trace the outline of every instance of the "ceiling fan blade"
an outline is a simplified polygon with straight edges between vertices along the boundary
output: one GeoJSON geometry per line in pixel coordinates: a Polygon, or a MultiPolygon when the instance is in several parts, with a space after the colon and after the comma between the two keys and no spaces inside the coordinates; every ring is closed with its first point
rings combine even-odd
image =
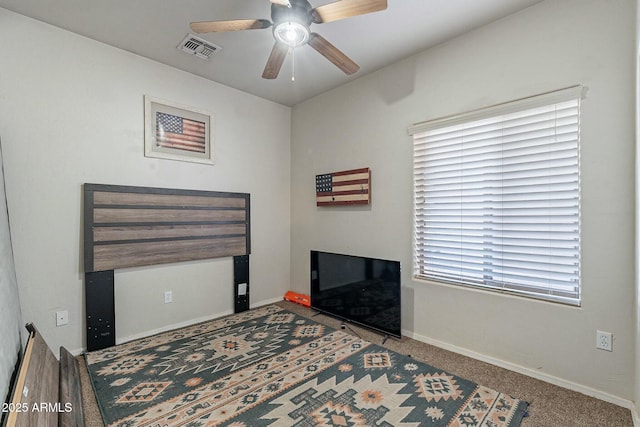
{"type": "Polygon", "coordinates": [[[190,23],[191,30],[197,33],[220,32],[237,31],[241,30],[260,29],[268,28],[272,25],[271,21],[264,19],[249,19],[245,20],[212,21],[194,22],[190,23]]]}
{"type": "Polygon", "coordinates": [[[263,78],[268,79],[275,79],[278,75],[283,63],[287,53],[288,53],[289,47],[282,43],[276,42],[272,50],[262,75],[263,78]]]}
{"type": "Polygon", "coordinates": [[[342,52],[321,36],[315,33],[312,33],[308,42],[309,45],[344,72],[345,74],[350,75],[358,71],[360,67],[342,52]]]}
{"type": "Polygon", "coordinates": [[[271,0],[272,5],[273,4],[276,4],[284,6],[291,7],[291,4],[289,0],[271,0]]]}
{"type": "Polygon", "coordinates": [[[387,0],[340,0],[315,8],[312,13],[314,23],[323,23],[330,22],[356,16],[384,10],[387,8],[387,0]]]}

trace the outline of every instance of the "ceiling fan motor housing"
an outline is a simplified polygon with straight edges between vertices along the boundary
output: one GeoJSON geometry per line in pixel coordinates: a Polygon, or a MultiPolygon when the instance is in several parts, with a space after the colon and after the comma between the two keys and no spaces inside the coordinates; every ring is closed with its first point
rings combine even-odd
{"type": "Polygon", "coordinates": [[[311,12],[312,8],[307,0],[290,0],[291,7],[289,7],[272,3],[271,8],[271,16],[274,27],[283,22],[296,22],[308,28],[313,20],[311,12]]]}
{"type": "Polygon", "coordinates": [[[307,0],[290,0],[290,7],[272,3],[272,9],[273,33],[274,37],[278,42],[293,48],[306,44],[309,40],[310,34],[309,26],[312,21],[312,8],[307,0]]]}

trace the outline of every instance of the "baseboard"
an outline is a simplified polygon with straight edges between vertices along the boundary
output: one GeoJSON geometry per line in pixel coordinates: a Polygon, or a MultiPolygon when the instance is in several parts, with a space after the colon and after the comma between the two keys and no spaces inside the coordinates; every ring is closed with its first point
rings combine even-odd
{"type": "Polygon", "coordinates": [[[637,409],[632,401],[577,383],[570,381],[529,368],[489,356],[470,350],[427,337],[408,331],[403,330],[403,335],[416,340],[456,353],[512,371],[555,385],[590,396],[628,409],[632,412],[635,427],[640,427],[637,409]]]}
{"type": "MultiPolygon", "coordinates": [[[[216,314],[209,315],[194,319],[189,320],[182,322],[169,325],[156,329],[142,333],[133,335],[116,340],[116,345],[154,335],[176,329],[215,319],[228,315],[233,314],[233,310],[226,310],[216,314]]],[[[282,297],[279,297],[254,303],[249,306],[252,308],[256,308],[265,305],[271,304],[282,300],[282,297]]]]}
{"type": "MultiPolygon", "coordinates": [[[[134,340],[144,338],[161,333],[180,328],[185,327],[219,318],[233,313],[233,310],[226,310],[222,312],[173,324],[164,326],[163,327],[141,333],[128,336],[116,339],[116,345],[122,344],[134,340]]],[[[265,300],[251,304],[251,308],[255,308],[266,305],[272,304],[276,302],[282,301],[283,297],[279,297],[265,300]]],[[[74,356],[78,356],[87,350],[83,347],[81,348],[70,351],[74,356]]]]}
{"type": "Polygon", "coordinates": [[[638,409],[634,404],[632,408],[631,407],[631,411],[634,427],[640,427],[640,416],[638,412],[638,409]]]}
{"type": "MultiPolygon", "coordinates": [[[[144,338],[161,333],[180,328],[189,326],[222,317],[234,313],[231,309],[215,314],[189,320],[164,326],[163,327],[116,339],[116,345],[121,344],[135,340],[144,338]]],[[[82,348],[71,350],[70,353],[77,356],[86,352],[86,347],[82,347],[82,348]]]]}
{"type": "Polygon", "coordinates": [[[263,306],[272,304],[278,302],[283,301],[283,297],[282,296],[280,297],[274,298],[261,301],[256,303],[250,304],[251,309],[263,306]]]}
{"type": "Polygon", "coordinates": [[[215,314],[189,320],[165,326],[152,330],[146,331],[142,333],[132,335],[116,339],[116,345],[122,344],[131,341],[155,335],[161,333],[180,328],[189,326],[222,317],[233,313],[233,310],[225,310],[225,311],[215,314]]]}

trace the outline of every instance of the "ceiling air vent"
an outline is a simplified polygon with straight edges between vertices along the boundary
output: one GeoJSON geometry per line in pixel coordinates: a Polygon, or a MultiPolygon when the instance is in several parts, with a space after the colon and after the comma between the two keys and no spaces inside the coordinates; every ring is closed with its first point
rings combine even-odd
{"type": "Polygon", "coordinates": [[[216,53],[222,49],[221,47],[210,43],[193,35],[194,34],[188,34],[177,47],[178,49],[190,54],[192,54],[201,59],[207,60],[216,53]]]}

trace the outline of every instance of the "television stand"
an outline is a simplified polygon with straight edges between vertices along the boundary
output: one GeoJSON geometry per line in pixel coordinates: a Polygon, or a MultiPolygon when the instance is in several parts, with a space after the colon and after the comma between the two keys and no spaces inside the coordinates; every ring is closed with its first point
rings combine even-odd
{"type": "MultiPolygon", "coordinates": [[[[341,324],[341,329],[347,329],[350,331],[359,338],[362,339],[362,337],[347,323],[343,321],[341,324]]],[[[381,344],[383,346],[390,337],[390,334],[384,334],[381,344]]]]}
{"type": "Polygon", "coordinates": [[[346,322],[342,321],[341,325],[341,329],[347,329],[359,338],[362,339],[362,337],[349,325],[346,322]]]}
{"type": "MultiPolygon", "coordinates": [[[[347,329],[353,333],[356,336],[361,339],[362,339],[361,335],[359,334],[350,326],[349,321],[341,319],[330,315],[332,314],[322,312],[315,309],[311,306],[313,313],[311,317],[317,316],[321,314],[341,320],[340,328],[343,330],[347,329]]],[[[384,345],[389,338],[396,337],[389,334],[374,330],[375,329],[367,328],[366,326],[358,325],[368,329],[379,334],[383,335],[381,345],[384,345]]]]}

